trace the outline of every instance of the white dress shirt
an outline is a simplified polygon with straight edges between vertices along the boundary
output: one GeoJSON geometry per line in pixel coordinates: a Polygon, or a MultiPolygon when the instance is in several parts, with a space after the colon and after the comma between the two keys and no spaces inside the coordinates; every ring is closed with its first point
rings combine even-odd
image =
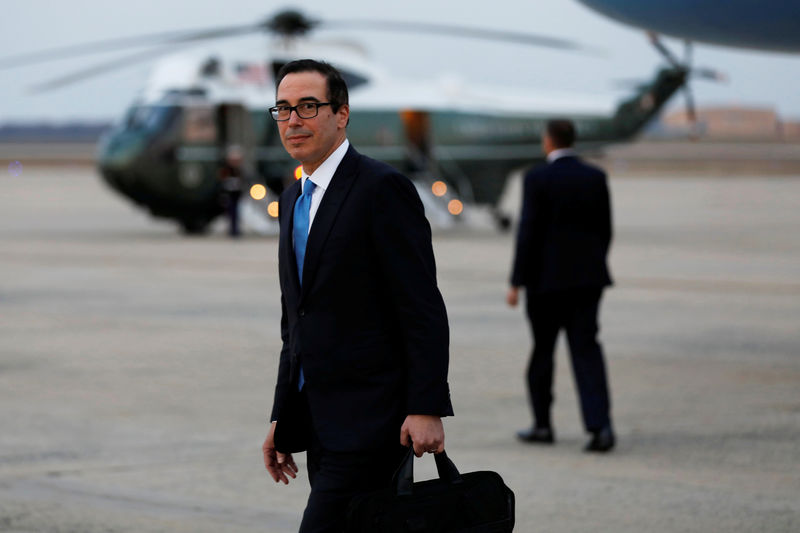
{"type": "Polygon", "coordinates": [[[317,186],[312,193],[311,204],[309,214],[309,231],[326,190],[329,186],[333,176],[344,157],[349,147],[349,142],[346,138],[341,145],[315,170],[311,176],[307,175],[303,169],[302,174],[302,187],[309,178],[317,186]]]}
{"type": "Polygon", "coordinates": [[[548,163],[552,163],[556,160],[560,158],[570,156],[574,156],[578,154],[571,148],[560,148],[552,151],[548,154],[546,158],[548,163]]]}

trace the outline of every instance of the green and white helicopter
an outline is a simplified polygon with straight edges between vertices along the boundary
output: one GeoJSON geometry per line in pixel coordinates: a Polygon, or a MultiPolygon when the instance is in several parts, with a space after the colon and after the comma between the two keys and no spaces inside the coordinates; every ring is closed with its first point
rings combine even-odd
{"type": "MultiPolygon", "coordinates": [[[[286,10],[258,24],[114,40],[104,48],[156,44],[161,52],[169,47],[263,31],[273,37],[268,56],[236,59],[180,54],[159,58],[137,100],[99,143],[97,161],[104,180],[118,192],[157,217],[176,221],[186,233],[203,233],[222,211],[218,173],[227,149],[234,145],[241,148],[245,173],[252,186],[248,200],[268,226],[277,215],[277,196],[296,176],[297,163],[286,154],[267,110],[274,102],[274,76],[284,63],[304,56],[329,61],[342,71],[350,89],[351,117],[347,137],[364,154],[396,166],[414,180],[426,206],[426,214],[440,224],[453,224],[466,205],[489,205],[501,227],[508,227],[509,219],[496,208],[511,171],[542,161],[540,138],[545,121],[554,117],[571,118],[576,124],[582,150],[627,140],[636,135],[687,81],[693,69],[670,54],[658,41],[653,42],[670,63],[621,102],[597,102],[597,96],[551,95],[503,86],[488,86],[445,79],[436,81],[401,80],[368,61],[359,46],[346,43],[314,40],[308,34],[317,27],[343,29],[365,27],[407,32],[422,31],[436,34],[499,40],[565,49],[581,49],[577,44],[547,37],[442,25],[363,20],[313,21],[296,11],[286,10]]],[[[124,62],[97,66],[41,84],[38,90],[48,90],[96,75],[124,62]]],[[[0,67],[49,58],[48,51],[0,60],[0,67]]],[[[67,56],[91,51],[96,44],[60,49],[59,53],[67,56]]],[[[150,58],[151,51],[132,58],[150,58]]],[[[700,75],[713,76],[705,68],[700,75]]]]}

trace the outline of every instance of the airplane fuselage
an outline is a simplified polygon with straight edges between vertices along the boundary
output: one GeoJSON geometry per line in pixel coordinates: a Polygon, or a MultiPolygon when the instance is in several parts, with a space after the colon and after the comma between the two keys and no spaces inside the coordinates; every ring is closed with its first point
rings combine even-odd
{"type": "Polygon", "coordinates": [[[644,1],[622,0],[578,0],[583,4],[605,15],[621,22],[647,30],[682,39],[711,44],[779,52],[800,53],[800,2],[784,0],[677,0],[652,0],[644,1]]]}

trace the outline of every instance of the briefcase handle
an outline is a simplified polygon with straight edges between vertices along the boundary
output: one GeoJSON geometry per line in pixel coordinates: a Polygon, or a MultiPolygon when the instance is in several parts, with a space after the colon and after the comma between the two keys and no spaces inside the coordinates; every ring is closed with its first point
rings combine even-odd
{"type": "MultiPolygon", "coordinates": [[[[394,475],[393,483],[397,488],[397,496],[409,496],[413,494],[413,464],[415,456],[412,444],[394,475]]],[[[453,462],[447,456],[445,451],[434,455],[439,478],[453,484],[457,484],[463,481],[457,468],[453,462]]]]}

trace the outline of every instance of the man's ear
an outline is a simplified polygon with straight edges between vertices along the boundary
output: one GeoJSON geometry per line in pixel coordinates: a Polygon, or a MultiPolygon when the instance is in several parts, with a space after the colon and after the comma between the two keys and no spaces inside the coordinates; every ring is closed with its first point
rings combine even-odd
{"type": "Polygon", "coordinates": [[[343,103],[340,107],[336,114],[337,116],[337,126],[340,128],[344,128],[348,125],[349,121],[349,105],[343,103]]]}
{"type": "Polygon", "coordinates": [[[549,136],[545,131],[542,135],[542,149],[546,156],[553,149],[552,142],[549,136]]]}

